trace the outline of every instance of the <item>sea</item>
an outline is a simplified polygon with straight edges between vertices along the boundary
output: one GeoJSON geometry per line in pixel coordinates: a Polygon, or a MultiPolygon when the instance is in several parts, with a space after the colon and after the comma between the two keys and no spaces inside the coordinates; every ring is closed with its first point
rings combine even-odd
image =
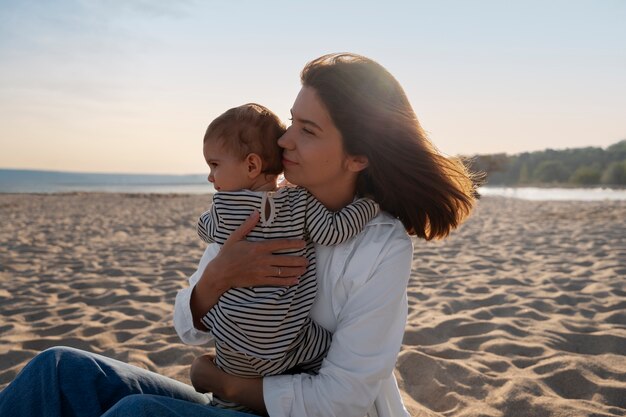
{"type": "Polygon", "coordinates": [[[147,174],[119,174],[85,173],[32,170],[0,169],[0,193],[60,193],[89,192],[167,194],[192,194],[215,193],[214,187],[207,181],[207,174],[171,175],[147,174]]]}
{"type": "MultiPolygon", "coordinates": [[[[0,169],[0,193],[54,193],[99,192],[141,194],[194,194],[215,193],[214,189],[207,179],[206,174],[172,175],[146,174],[118,174],[84,173],[32,170],[0,169]]],[[[626,201],[626,189],[617,189],[597,187],[593,188],[550,188],[528,187],[500,187],[488,186],[479,188],[479,193],[483,196],[496,196],[538,201],[626,201]]]]}
{"type": "Polygon", "coordinates": [[[622,188],[593,187],[585,188],[572,188],[528,187],[494,187],[490,186],[478,188],[479,194],[483,196],[495,196],[536,201],[626,201],[626,189],[622,188]]]}

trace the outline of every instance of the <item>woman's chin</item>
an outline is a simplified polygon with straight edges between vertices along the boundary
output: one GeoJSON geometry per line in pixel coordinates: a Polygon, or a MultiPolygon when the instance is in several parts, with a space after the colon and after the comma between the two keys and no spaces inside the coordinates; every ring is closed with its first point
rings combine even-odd
{"type": "Polygon", "coordinates": [[[288,171],[287,168],[285,168],[284,173],[284,178],[289,184],[296,185],[301,185],[299,181],[298,180],[298,176],[293,173],[293,171],[291,172],[288,171]]]}

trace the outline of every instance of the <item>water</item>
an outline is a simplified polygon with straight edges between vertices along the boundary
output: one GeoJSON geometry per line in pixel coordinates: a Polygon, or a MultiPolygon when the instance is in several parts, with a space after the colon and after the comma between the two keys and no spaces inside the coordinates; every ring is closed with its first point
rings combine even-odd
{"type": "MultiPolygon", "coordinates": [[[[205,174],[179,175],[102,174],[45,171],[0,169],[0,193],[44,193],[89,192],[144,193],[202,194],[215,192],[214,188],[208,183],[205,174]]],[[[523,187],[516,188],[506,187],[482,187],[479,191],[482,196],[498,196],[539,201],[583,201],[626,200],[626,189],[590,188],[545,188],[523,187]]]]}
{"type": "Polygon", "coordinates": [[[478,192],[484,196],[499,196],[503,197],[537,201],[626,201],[626,189],[594,188],[549,188],[527,187],[481,187],[478,192]]]}
{"type": "Polygon", "coordinates": [[[71,173],[67,172],[0,169],[0,193],[54,193],[79,192],[147,193],[203,194],[216,192],[208,182],[205,174],[181,175],[120,174],[71,173]]]}

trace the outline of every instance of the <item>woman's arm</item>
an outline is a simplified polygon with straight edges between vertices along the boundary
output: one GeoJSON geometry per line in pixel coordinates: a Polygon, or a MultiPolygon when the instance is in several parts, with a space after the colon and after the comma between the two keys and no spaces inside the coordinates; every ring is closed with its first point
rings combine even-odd
{"type": "Polygon", "coordinates": [[[209,262],[216,256],[219,251],[219,246],[215,243],[207,246],[201,258],[196,271],[188,278],[189,286],[181,289],[176,296],[174,308],[173,321],[176,332],[183,343],[191,345],[200,345],[208,343],[213,337],[203,329],[199,329],[195,327],[192,313],[190,307],[190,301],[192,292],[209,262]]]}

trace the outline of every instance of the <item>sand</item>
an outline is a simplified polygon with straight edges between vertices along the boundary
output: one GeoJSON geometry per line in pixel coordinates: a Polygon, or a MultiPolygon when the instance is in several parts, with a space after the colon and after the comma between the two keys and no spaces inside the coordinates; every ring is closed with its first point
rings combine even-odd
{"type": "MultiPolygon", "coordinates": [[[[409,291],[409,317],[395,372],[409,411],[416,416],[626,416],[626,202],[536,202],[484,197],[472,218],[444,242],[415,241],[414,263],[409,291]]],[[[188,367],[195,355],[205,352],[206,348],[180,344],[172,325],[173,297],[196,267],[204,246],[195,234],[195,220],[211,201],[209,196],[80,194],[60,195],[0,195],[0,388],[6,386],[33,355],[53,345],[68,345],[107,355],[188,382],[188,367]]]]}

